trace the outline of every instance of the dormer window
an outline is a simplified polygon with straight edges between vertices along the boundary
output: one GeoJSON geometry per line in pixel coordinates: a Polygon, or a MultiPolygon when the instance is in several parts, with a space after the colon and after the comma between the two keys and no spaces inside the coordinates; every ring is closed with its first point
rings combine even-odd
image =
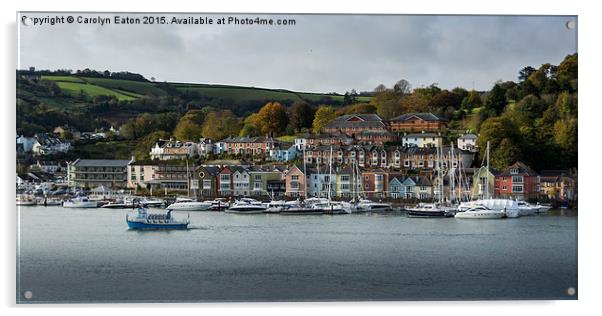
{"type": "Polygon", "coordinates": [[[517,168],[512,168],[510,171],[511,174],[517,174],[519,173],[519,169],[517,168]]]}

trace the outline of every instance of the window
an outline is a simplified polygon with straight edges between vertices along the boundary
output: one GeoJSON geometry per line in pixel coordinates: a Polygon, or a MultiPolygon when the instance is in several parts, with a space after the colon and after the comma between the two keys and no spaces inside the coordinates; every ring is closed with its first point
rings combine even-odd
{"type": "Polygon", "coordinates": [[[513,174],[518,174],[519,172],[518,168],[514,168],[510,170],[510,173],[513,174]]]}
{"type": "Polygon", "coordinates": [[[209,179],[204,179],[203,182],[203,189],[211,189],[211,180],[209,179]]]}
{"type": "Polygon", "coordinates": [[[255,181],[261,181],[261,175],[255,175],[254,178],[255,181]]]}
{"type": "Polygon", "coordinates": [[[522,186],[517,186],[513,185],[512,188],[512,192],[515,193],[522,193],[523,191],[523,186],[521,185],[522,186]]]}
{"type": "Polygon", "coordinates": [[[291,178],[292,181],[299,181],[299,175],[292,175],[291,178]]]}
{"type": "Polygon", "coordinates": [[[348,175],[341,175],[341,181],[348,181],[350,180],[350,176],[348,175]]]}
{"type": "Polygon", "coordinates": [[[512,176],[512,182],[515,183],[523,183],[523,181],[524,177],[522,176],[512,176]]]}
{"type": "Polygon", "coordinates": [[[507,186],[505,185],[503,185],[502,188],[503,191],[506,191],[507,190],[507,186]]]}

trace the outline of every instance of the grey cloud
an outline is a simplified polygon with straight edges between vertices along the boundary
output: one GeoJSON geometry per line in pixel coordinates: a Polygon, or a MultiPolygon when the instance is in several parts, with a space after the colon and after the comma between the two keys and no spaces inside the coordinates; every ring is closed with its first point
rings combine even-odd
{"type": "Polygon", "coordinates": [[[544,62],[559,63],[565,55],[576,52],[576,30],[566,30],[563,23],[576,17],[458,16],[429,16],[275,15],[271,18],[295,18],[298,24],[287,27],[239,26],[217,26],[135,25],[127,26],[61,25],[50,27],[21,27],[20,67],[33,66],[46,69],[68,68],[72,69],[91,68],[102,70],[127,70],[169,81],[230,84],[322,92],[357,90],[370,90],[380,83],[390,86],[402,77],[409,80],[415,87],[435,83],[444,88],[460,86],[468,88],[489,89],[497,79],[514,80],[519,69],[527,65],[538,66],[544,62]]]}

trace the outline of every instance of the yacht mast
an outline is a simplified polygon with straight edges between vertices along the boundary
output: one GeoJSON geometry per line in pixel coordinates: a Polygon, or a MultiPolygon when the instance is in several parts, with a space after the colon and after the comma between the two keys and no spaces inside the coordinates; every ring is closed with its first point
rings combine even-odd
{"type": "Polygon", "coordinates": [[[490,198],[489,191],[489,159],[490,147],[490,143],[488,140],[487,144],[486,153],[486,199],[488,199],[490,198]]]}
{"type": "Polygon", "coordinates": [[[308,198],[307,197],[307,186],[306,165],[306,158],[305,153],[306,155],[305,146],[303,146],[303,165],[304,189],[304,199],[308,198]]]}
{"type": "Polygon", "coordinates": [[[330,204],[331,201],[331,197],[332,175],[332,161],[333,149],[331,145],[330,150],[329,165],[329,169],[328,188],[328,194],[327,196],[330,204]]]}
{"type": "Polygon", "coordinates": [[[455,202],[455,196],[456,198],[455,189],[455,173],[456,169],[454,166],[454,154],[454,146],[453,142],[451,142],[450,155],[450,165],[449,169],[450,177],[450,185],[449,183],[450,189],[450,202],[453,203],[455,202]]]}

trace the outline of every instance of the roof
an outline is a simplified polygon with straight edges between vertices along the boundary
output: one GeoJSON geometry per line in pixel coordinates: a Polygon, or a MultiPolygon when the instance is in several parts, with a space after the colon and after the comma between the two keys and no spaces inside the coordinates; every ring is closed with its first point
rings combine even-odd
{"type": "Polygon", "coordinates": [[[256,136],[258,137],[228,137],[224,139],[223,139],[219,142],[230,143],[263,143],[267,142],[276,143],[280,143],[280,141],[271,137],[256,136]]]}
{"type": "Polygon", "coordinates": [[[78,159],[72,164],[73,166],[84,167],[126,167],[130,162],[130,160],[119,160],[99,159],[78,159]]]}
{"type": "Polygon", "coordinates": [[[501,176],[512,176],[511,170],[516,169],[518,169],[518,173],[515,173],[521,175],[534,176],[538,176],[538,174],[533,170],[522,162],[519,161],[505,169],[500,175],[501,176]]]}
{"type": "Polygon", "coordinates": [[[448,121],[445,119],[437,116],[432,113],[408,113],[396,117],[390,120],[393,121],[406,121],[414,118],[418,118],[425,121],[448,121]]]}
{"type": "Polygon", "coordinates": [[[381,122],[382,118],[376,114],[351,114],[347,115],[343,115],[338,117],[334,120],[339,122],[346,121],[374,121],[381,122]]]}
{"type": "Polygon", "coordinates": [[[402,137],[407,138],[420,138],[418,137],[426,138],[430,138],[441,137],[441,136],[435,133],[410,133],[412,134],[407,134],[402,137]]]}
{"type": "Polygon", "coordinates": [[[458,138],[461,139],[477,139],[478,137],[476,135],[472,134],[464,134],[466,135],[462,135],[458,138]]]}

